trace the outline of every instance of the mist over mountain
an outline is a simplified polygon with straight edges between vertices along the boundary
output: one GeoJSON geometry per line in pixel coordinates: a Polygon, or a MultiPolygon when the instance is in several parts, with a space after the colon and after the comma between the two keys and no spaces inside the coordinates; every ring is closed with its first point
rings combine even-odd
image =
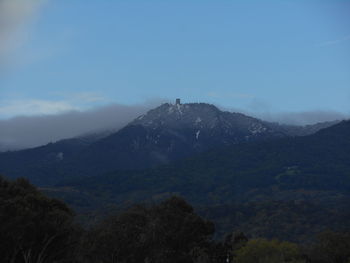
{"type": "Polygon", "coordinates": [[[220,148],[245,142],[263,141],[292,136],[303,136],[314,133],[321,129],[336,124],[331,122],[308,126],[290,126],[267,122],[239,113],[235,113],[219,110],[216,106],[203,103],[193,103],[183,104],[176,102],[175,104],[165,103],[139,116],[119,130],[107,130],[67,139],[30,149],[5,153],[0,154],[0,172],[10,177],[17,177],[24,176],[28,177],[35,183],[41,185],[52,184],[73,176],[86,176],[100,174],[116,170],[123,170],[142,169],[169,163],[215,148],[220,148]]]}
{"type": "Polygon", "coordinates": [[[0,121],[0,151],[15,150],[40,146],[48,143],[92,133],[106,133],[118,130],[124,126],[133,119],[159,104],[160,100],[152,100],[141,104],[131,105],[113,104],[86,111],[74,111],[56,115],[34,116],[27,116],[17,117],[0,121]]]}
{"type": "MultiPolygon", "coordinates": [[[[73,111],[55,115],[35,116],[27,116],[15,117],[10,119],[0,120],[0,151],[17,150],[36,147],[60,140],[93,133],[111,133],[120,129],[137,117],[157,106],[167,100],[153,99],[141,104],[133,105],[112,104],[85,111],[73,111]]],[[[235,112],[241,112],[246,115],[255,117],[265,121],[288,125],[292,128],[292,126],[303,126],[345,119],[350,116],[336,112],[328,111],[315,111],[295,113],[275,113],[260,111],[262,112],[250,112],[237,109],[233,110],[218,106],[218,108],[224,111],[235,112]]]]}

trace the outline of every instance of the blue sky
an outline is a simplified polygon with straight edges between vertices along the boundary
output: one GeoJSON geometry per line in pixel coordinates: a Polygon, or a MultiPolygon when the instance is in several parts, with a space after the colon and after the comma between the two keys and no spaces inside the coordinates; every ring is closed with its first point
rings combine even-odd
{"type": "Polygon", "coordinates": [[[286,112],[333,111],[350,114],[350,1],[306,1],[269,1],[175,1],[49,0],[5,0],[14,3],[10,12],[3,7],[3,12],[8,14],[7,21],[0,20],[0,41],[4,42],[0,47],[0,119],[22,115],[49,114],[75,110],[84,110],[112,103],[132,105],[155,99],[173,100],[178,97],[185,102],[210,102],[227,108],[240,109],[245,111],[286,112]]]}

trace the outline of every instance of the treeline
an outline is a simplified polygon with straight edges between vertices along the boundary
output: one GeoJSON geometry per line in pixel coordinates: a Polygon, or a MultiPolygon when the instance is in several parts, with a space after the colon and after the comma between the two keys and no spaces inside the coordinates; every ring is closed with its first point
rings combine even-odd
{"type": "Polygon", "coordinates": [[[150,205],[136,205],[123,212],[110,216],[89,229],[85,229],[75,223],[73,212],[62,202],[45,196],[25,179],[18,179],[14,181],[8,181],[0,177],[0,254],[1,262],[20,263],[135,263],[147,262],[152,263],[220,263],[228,262],[247,263],[281,263],[286,262],[303,263],[350,263],[350,233],[344,233],[326,232],[319,234],[315,242],[306,246],[288,242],[258,238],[250,239],[241,232],[235,231],[227,235],[223,240],[219,241],[213,239],[215,228],[213,223],[199,216],[185,200],[179,197],[172,197],[158,204],[150,205]]]}

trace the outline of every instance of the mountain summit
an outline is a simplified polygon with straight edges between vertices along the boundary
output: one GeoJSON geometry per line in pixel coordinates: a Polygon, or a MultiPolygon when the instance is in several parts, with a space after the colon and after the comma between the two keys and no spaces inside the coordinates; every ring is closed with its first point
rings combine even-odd
{"type": "Polygon", "coordinates": [[[179,140],[195,143],[199,143],[203,141],[207,144],[209,140],[216,143],[231,144],[239,142],[252,140],[265,137],[278,136],[283,136],[280,132],[273,129],[266,122],[238,113],[234,113],[222,111],[213,105],[202,103],[194,103],[182,104],[178,103],[174,104],[167,103],[162,105],[155,109],[151,110],[146,114],[139,117],[127,126],[141,126],[147,129],[156,130],[161,133],[156,136],[161,137],[164,133],[170,135],[172,134],[174,138],[178,137],[179,140]]]}

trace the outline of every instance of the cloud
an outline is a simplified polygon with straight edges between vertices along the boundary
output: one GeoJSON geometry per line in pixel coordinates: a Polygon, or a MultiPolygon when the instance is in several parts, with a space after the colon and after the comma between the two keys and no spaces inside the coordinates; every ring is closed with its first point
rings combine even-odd
{"type": "Polygon", "coordinates": [[[269,113],[252,113],[257,117],[263,119],[267,121],[276,122],[284,124],[295,125],[308,125],[317,123],[337,120],[341,120],[350,118],[350,114],[347,114],[334,111],[318,110],[313,111],[297,112],[291,112],[269,113]]]}
{"type": "Polygon", "coordinates": [[[33,19],[46,0],[0,0],[0,66],[4,67],[9,61],[10,54],[17,48],[23,44],[28,36],[27,34],[26,27],[33,19]]]}
{"type": "Polygon", "coordinates": [[[244,109],[233,108],[229,107],[219,107],[223,110],[234,112],[239,112],[244,114],[250,116],[266,121],[271,122],[276,122],[281,124],[294,125],[304,126],[305,125],[310,125],[322,122],[326,122],[331,121],[349,119],[350,117],[350,113],[344,113],[332,110],[315,110],[295,112],[279,111],[273,110],[271,105],[263,100],[254,99],[248,108],[244,109]]]}
{"type": "MultiPolygon", "coordinates": [[[[119,104],[112,104],[92,110],[82,111],[71,111],[55,115],[27,116],[17,117],[5,120],[0,120],[0,150],[12,150],[33,147],[56,141],[61,139],[74,137],[91,132],[96,132],[106,130],[117,130],[124,126],[129,122],[138,116],[145,113],[150,109],[157,106],[162,102],[159,98],[154,100],[131,106],[119,104]]],[[[55,108],[63,108],[67,105],[58,103],[55,108]]]]}
{"type": "Polygon", "coordinates": [[[340,39],[332,40],[323,42],[316,45],[318,47],[324,47],[336,45],[346,41],[349,41],[350,39],[350,35],[349,35],[347,36],[346,36],[340,39]]]}
{"type": "Polygon", "coordinates": [[[79,93],[74,93],[67,95],[58,93],[52,94],[56,97],[62,98],[59,100],[48,100],[32,99],[28,98],[24,99],[6,100],[0,100],[0,119],[9,118],[16,116],[48,115],[57,114],[63,113],[71,111],[77,111],[89,108],[97,103],[108,102],[108,100],[100,94],[92,92],[83,92],[79,93]]]}
{"type": "Polygon", "coordinates": [[[75,110],[79,110],[79,108],[65,101],[52,101],[44,100],[31,99],[27,100],[18,100],[10,101],[6,103],[0,103],[0,117],[8,117],[22,115],[20,116],[33,115],[47,115],[60,113],[75,110]]]}
{"type": "Polygon", "coordinates": [[[264,100],[256,98],[254,98],[245,110],[240,110],[232,109],[235,111],[241,112],[247,115],[255,117],[266,121],[273,122],[277,122],[281,124],[298,125],[308,125],[315,124],[320,122],[324,122],[337,120],[341,120],[350,118],[350,113],[345,113],[332,110],[324,109],[319,109],[304,111],[295,112],[287,111],[283,111],[275,110],[271,104],[264,100]]]}

